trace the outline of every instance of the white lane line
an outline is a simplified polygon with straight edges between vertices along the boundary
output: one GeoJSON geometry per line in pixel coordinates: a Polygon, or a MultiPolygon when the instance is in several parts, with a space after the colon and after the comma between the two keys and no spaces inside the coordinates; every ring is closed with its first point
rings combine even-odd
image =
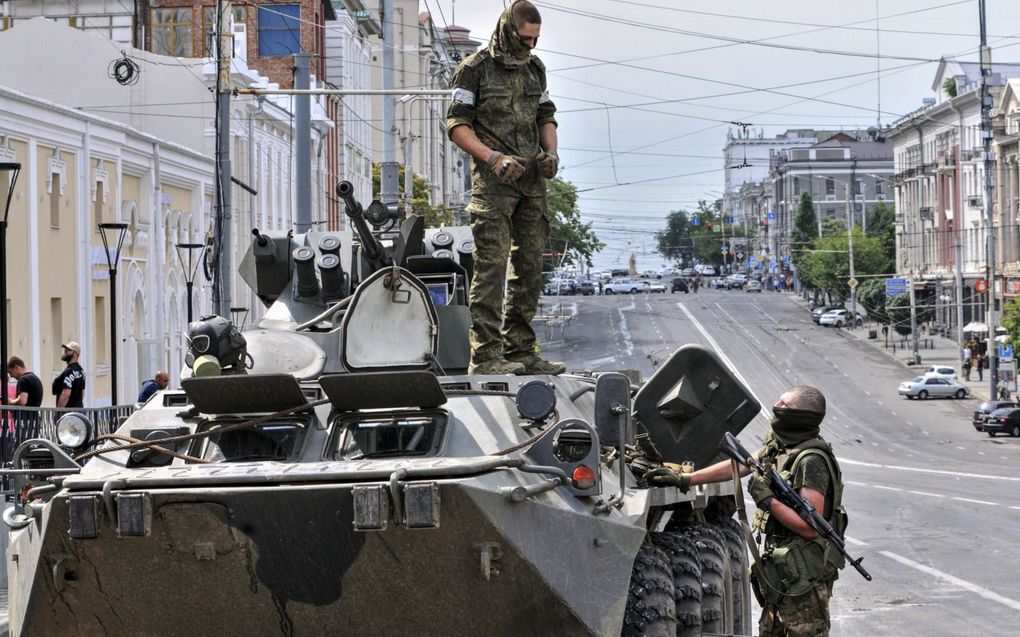
{"type": "Polygon", "coordinates": [[[934,493],[915,490],[908,490],[907,492],[911,494],[938,498],[942,498],[947,497],[943,494],[934,493]]]}
{"type": "Polygon", "coordinates": [[[680,310],[684,313],[694,326],[703,336],[719,357],[729,368],[733,374],[737,377],[756,401],[762,406],[759,413],[764,418],[768,421],[769,417],[764,408],[765,403],[758,398],[751,386],[732,362],[715,340],[706,329],[686,307],[684,304],[676,303],[680,310]]]}
{"type": "Polygon", "coordinates": [[[887,486],[883,485],[872,485],[871,484],[872,488],[891,491],[900,492],[905,491],[900,488],[887,486]]]}
{"type": "Polygon", "coordinates": [[[864,547],[870,545],[865,542],[849,536],[846,536],[844,539],[846,543],[856,546],[864,547]]]}
{"type": "Polygon", "coordinates": [[[1020,482],[1020,477],[969,473],[913,467],[909,467],[866,462],[840,458],[840,463],[874,468],[941,475],[957,478],[962,477],[1020,482]]]}
{"type": "Polygon", "coordinates": [[[615,355],[601,358],[590,360],[586,362],[586,367],[596,367],[603,364],[614,362],[616,359],[615,355]]]}
{"type": "Polygon", "coordinates": [[[998,506],[998,503],[988,501],[984,501],[975,499],[959,497],[954,496],[950,498],[953,500],[970,503],[980,504],[992,506],[998,506]]]}
{"type": "Polygon", "coordinates": [[[984,598],[1016,610],[1020,611],[1020,601],[1008,598],[983,587],[922,564],[888,551],[879,551],[879,554],[904,565],[947,582],[953,585],[976,594],[984,598]]]}

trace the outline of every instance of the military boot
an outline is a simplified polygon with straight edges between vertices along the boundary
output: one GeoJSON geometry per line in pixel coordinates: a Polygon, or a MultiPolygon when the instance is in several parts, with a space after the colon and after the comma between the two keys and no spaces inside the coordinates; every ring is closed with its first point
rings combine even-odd
{"type": "Polygon", "coordinates": [[[525,366],[521,363],[508,361],[506,358],[501,357],[482,361],[473,362],[469,365],[468,372],[470,374],[488,375],[501,374],[525,374],[525,366]]]}
{"type": "Polygon", "coordinates": [[[566,366],[563,362],[547,361],[533,354],[517,354],[513,355],[509,355],[505,358],[513,363],[522,365],[523,370],[517,374],[531,375],[557,375],[566,371],[566,366]]]}

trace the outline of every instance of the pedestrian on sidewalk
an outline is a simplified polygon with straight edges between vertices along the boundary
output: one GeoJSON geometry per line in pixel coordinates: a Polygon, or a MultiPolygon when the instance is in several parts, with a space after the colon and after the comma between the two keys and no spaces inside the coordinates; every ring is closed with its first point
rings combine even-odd
{"type": "Polygon", "coordinates": [[[968,360],[972,358],[972,350],[968,342],[964,345],[962,356],[963,360],[968,360]]]}
{"type": "Polygon", "coordinates": [[[977,368],[979,377],[979,381],[983,381],[983,370],[987,368],[988,364],[988,360],[987,355],[983,354],[977,358],[977,368]]]}
{"type": "Polygon", "coordinates": [[[963,362],[963,369],[966,382],[971,382],[971,376],[972,360],[970,357],[966,357],[963,362]]]}

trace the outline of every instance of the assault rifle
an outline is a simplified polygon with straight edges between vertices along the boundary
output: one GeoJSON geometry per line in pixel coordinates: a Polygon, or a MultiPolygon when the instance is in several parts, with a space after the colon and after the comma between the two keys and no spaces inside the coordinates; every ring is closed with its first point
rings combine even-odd
{"type": "Polygon", "coordinates": [[[867,581],[871,581],[872,577],[861,564],[863,556],[855,560],[846,551],[844,541],[823,516],[819,514],[807,499],[802,496],[772,467],[767,471],[764,465],[748,452],[731,433],[727,432],[720,443],[720,451],[740,464],[764,476],[768,476],[770,487],[777,500],[795,511],[817,534],[825,539],[841,553],[846,559],[867,581]]]}

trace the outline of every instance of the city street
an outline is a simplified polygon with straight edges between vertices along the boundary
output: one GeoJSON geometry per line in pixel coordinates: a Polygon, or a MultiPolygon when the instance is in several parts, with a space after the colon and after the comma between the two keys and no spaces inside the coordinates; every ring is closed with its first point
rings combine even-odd
{"type": "MultiPolygon", "coordinates": [[[[806,308],[789,295],[703,289],[697,294],[542,298],[548,312],[572,315],[563,339],[543,341],[543,356],[565,359],[569,369],[640,369],[646,379],[654,365],[680,344],[698,343],[712,348],[731,365],[767,409],[786,386],[808,384],[821,388],[828,400],[828,414],[822,429],[842,463],[846,486],[844,499],[850,518],[847,547],[874,576],[870,584],[848,567],[836,584],[832,608],[834,636],[907,635],[997,635],[1014,633],[1020,618],[1020,590],[1013,557],[1020,538],[1020,478],[1013,469],[1020,460],[1020,439],[999,436],[994,439],[974,430],[969,420],[978,400],[908,400],[896,394],[897,384],[917,374],[872,344],[841,331],[814,325],[806,308]]],[[[764,412],[739,436],[746,446],[759,445],[768,422],[764,412]]]]}

